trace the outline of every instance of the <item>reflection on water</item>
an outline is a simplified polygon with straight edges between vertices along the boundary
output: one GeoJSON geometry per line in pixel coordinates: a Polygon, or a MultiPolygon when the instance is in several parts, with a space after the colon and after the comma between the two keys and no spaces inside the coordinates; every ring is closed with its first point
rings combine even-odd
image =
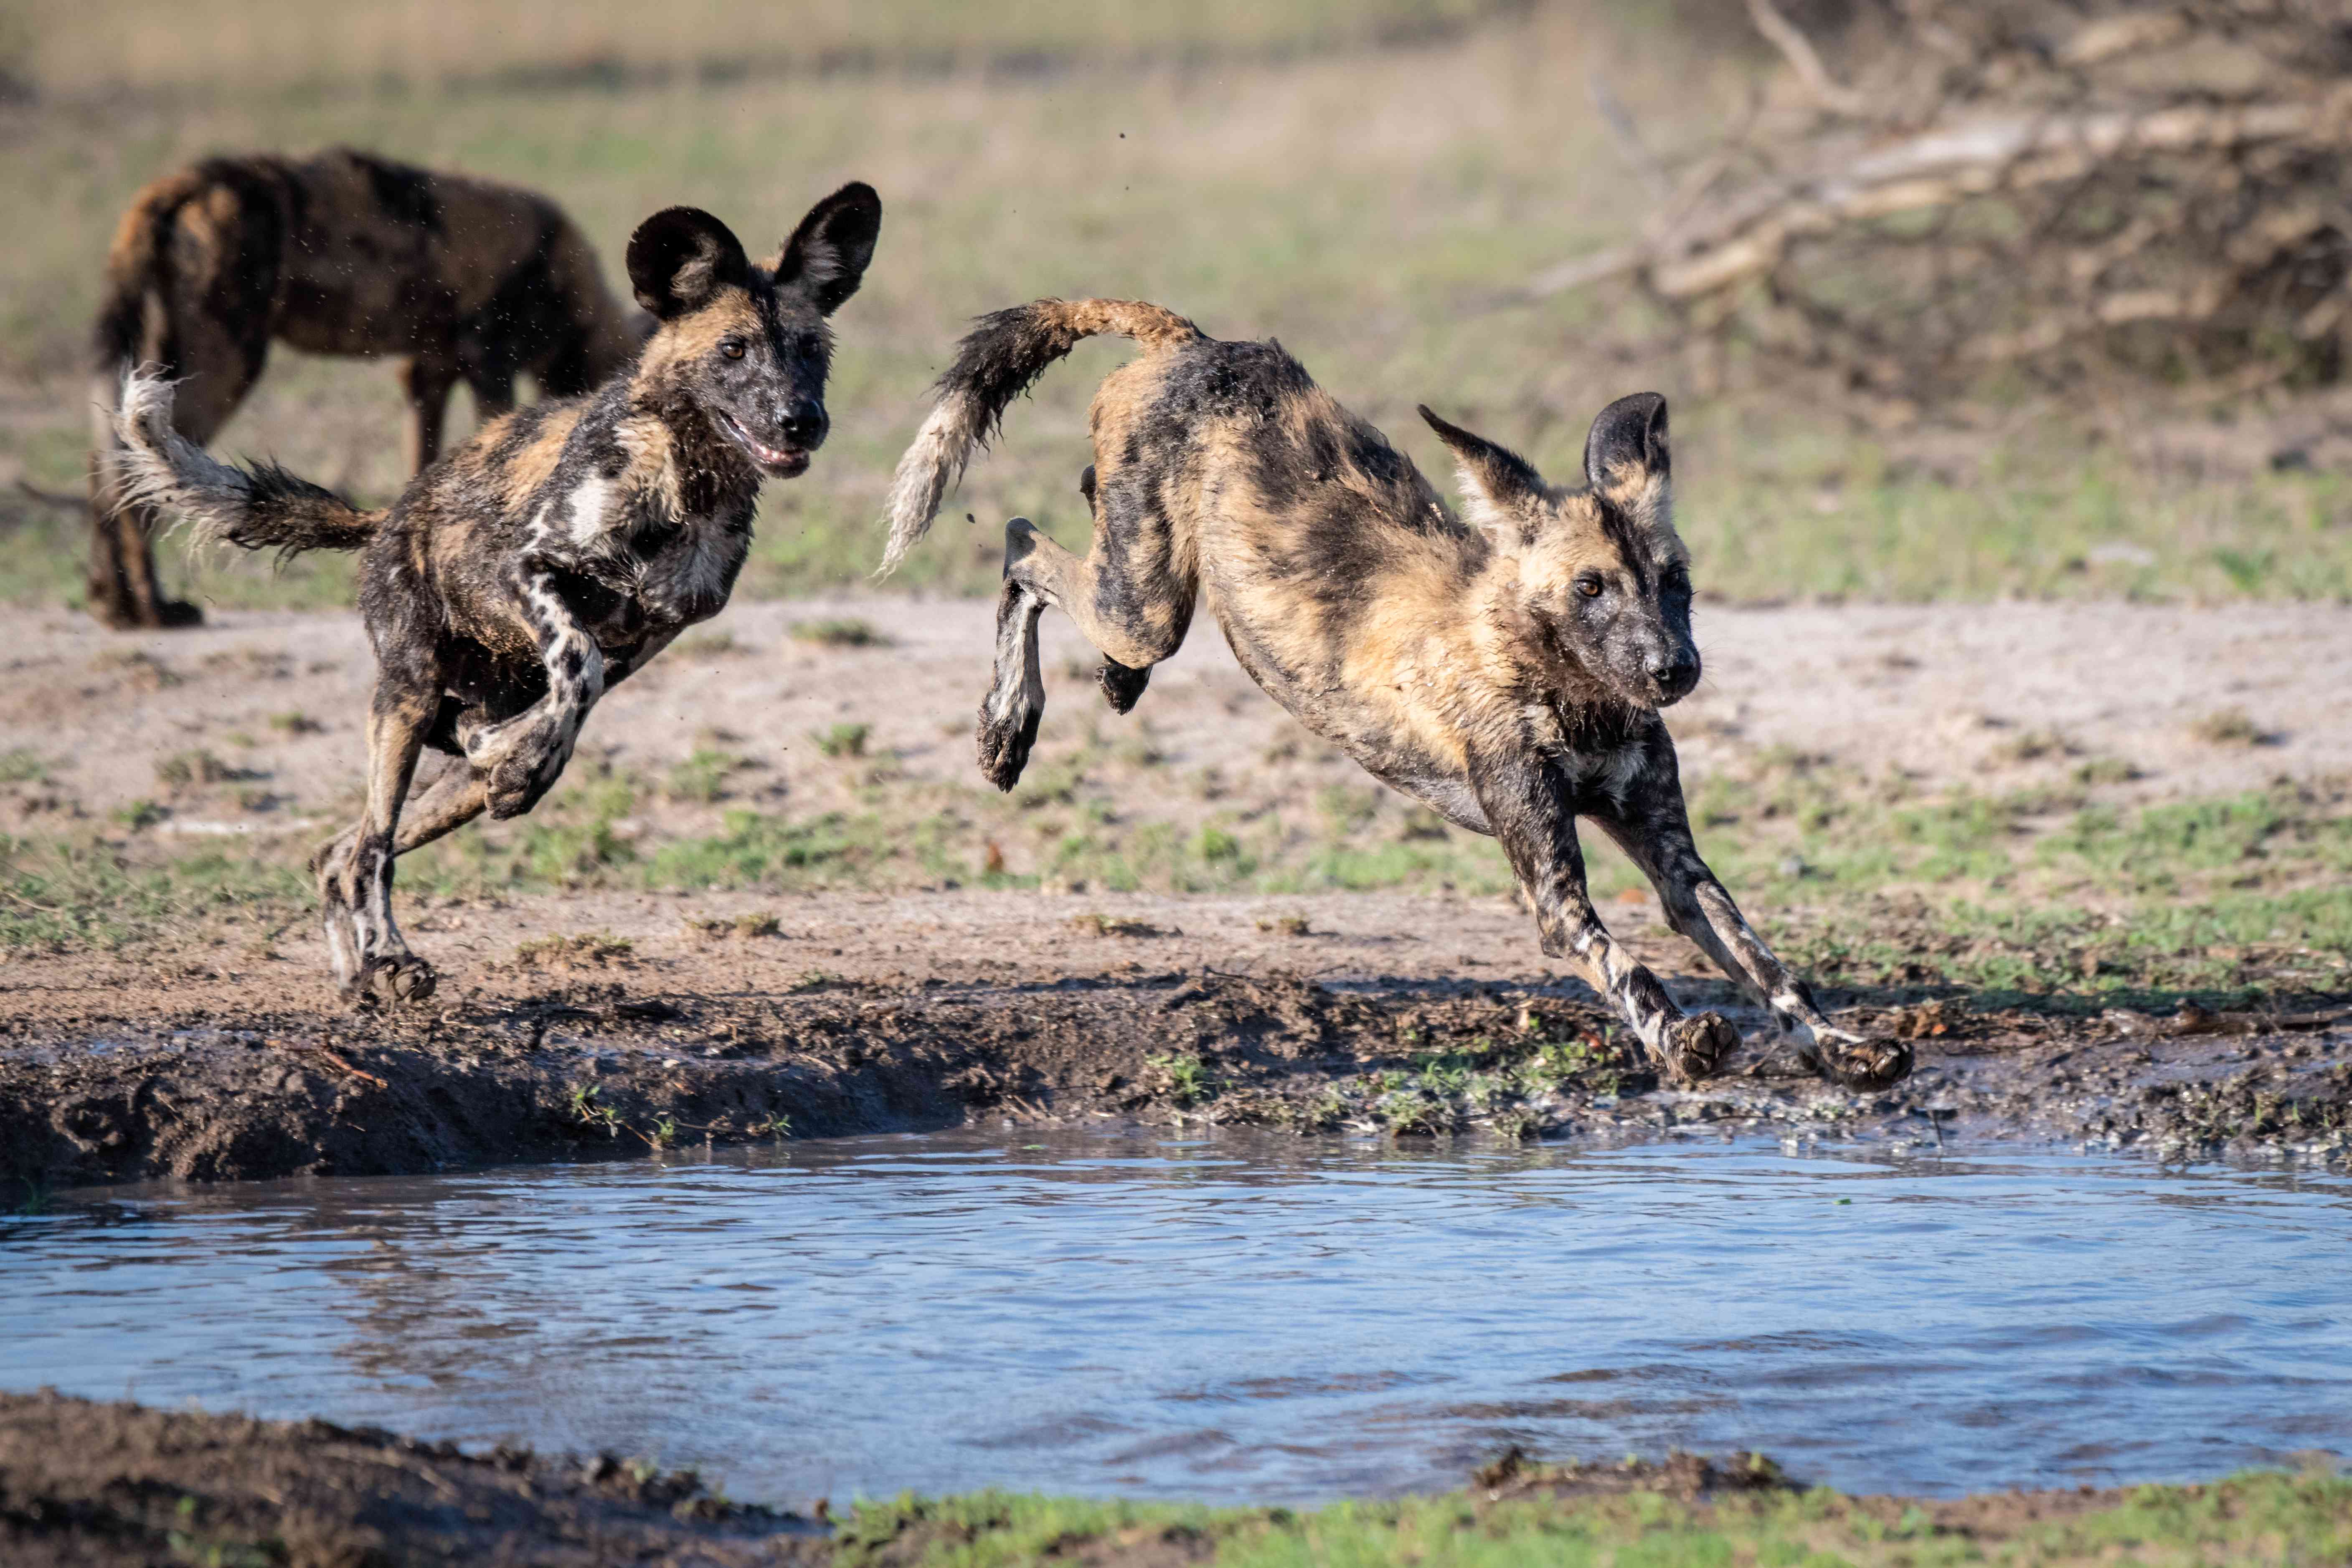
{"type": "Polygon", "coordinates": [[[1559,1458],[1758,1447],[1801,1476],[1853,1489],[1923,1491],[2204,1477],[2312,1449],[2352,1450],[2352,1181],[2074,1157],[1798,1158],[1759,1143],[1611,1150],[1396,1147],[1230,1132],[1192,1141],[1128,1134],[933,1135],[806,1142],[699,1163],[598,1164],[428,1177],[293,1181],[194,1193],[158,1187],[100,1190],[0,1225],[0,1384],[380,1425],[422,1436],[647,1457],[706,1468],[735,1495],[779,1501],[985,1487],[1272,1501],[1449,1487],[1508,1443],[1559,1458]]]}

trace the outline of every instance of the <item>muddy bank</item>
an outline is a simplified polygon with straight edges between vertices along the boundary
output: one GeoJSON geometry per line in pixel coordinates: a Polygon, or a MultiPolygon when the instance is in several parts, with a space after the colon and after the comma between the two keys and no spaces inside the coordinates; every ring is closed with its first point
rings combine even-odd
{"type": "Polygon", "coordinates": [[[1055,1561],[1156,1567],[1223,1559],[1412,1561],[1462,1532],[1544,1561],[1569,1546],[1617,1546],[1649,1561],[1727,1561],[1727,1540],[1744,1560],[1895,1563],[1993,1553],[2050,1563],[2111,1562],[2118,1547],[2151,1546],[2187,1561],[2330,1561],[2352,1535],[2352,1484],[2320,1475],[2242,1477],[2208,1486],[1986,1495],[1961,1499],[1854,1498],[1800,1489],[1759,1455],[1552,1467],[1511,1453],[1479,1471],[1460,1493],[1306,1513],[1284,1510],[1202,1510],[989,1495],[866,1505],[838,1521],[729,1500],[695,1476],[604,1456],[550,1458],[506,1449],[484,1455],[316,1420],[286,1424],[37,1394],[0,1396],[0,1559],[25,1568],[185,1562],[282,1564],[286,1568],[384,1568],[413,1563],[730,1565],[1055,1561]]]}
{"type": "MultiPolygon", "coordinates": [[[[2062,1016],[1972,1009],[1967,999],[1825,998],[1848,1026],[1913,1039],[1919,1067],[1908,1082],[1879,1094],[1844,1092],[1753,1044],[1723,1077],[1687,1089],[1661,1083],[1582,988],[1545,979],[1483,979],[1461,973],[1312,976],[1271,964],[1069,963],[1088,942],[1065,932],[1001,979],[882,971],[786,974],[734,955],[607,963],[594,940],[490,973],[435,1010],[382,1017],[341,1010],[312,983],[286,985],[274,1004],[247,977],[215,971],[160,986],[86,966],[69,976],[15,967],[0,1026],[0,1177],[17,1191],[112,1181],[412,1173],[455,1165],[639,1153],[655,1147],[949,1127],[985,1119],[1041,1125],[1100,1118],[1381,1130],[1400,1136],[1580,1137],[1607,1141],[1757,1131],[1930,1146],[1957,1138],[2027,1138],[2163,1151],[2352,1158],[2352,1007],[2285,1014],[2062,1016]]],[[[1726,988],[1685,975],[1672,983],[1694,1005],[1720,1005],[1758,1042],[1763,1020],[1729,1006],[1726,988]]],[[[1110,943],[1156,957],[1151,942],[1110,943]]]]}
{"type": "Polygon", "coordinates": [[[468,1458],[453,1448],[318,1421],[278,1423],[35,1394],[0,1396],[0,1559],[13,1564],[281,1563],[292,1568],[375,1568],[415,1563],[730,1564],[830,1560],[815,1521],[730,1501],[704,1489],[697,1478],[611,1459],[549,1459],[510,1450],[468,1458]]]}

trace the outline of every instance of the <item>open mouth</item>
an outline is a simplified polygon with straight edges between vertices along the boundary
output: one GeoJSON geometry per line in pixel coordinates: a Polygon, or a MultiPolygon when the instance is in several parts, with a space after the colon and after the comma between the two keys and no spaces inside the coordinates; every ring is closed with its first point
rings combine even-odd
{"type": "Polygon", "coordinates": [[[723,431],[750,455],[759,468],[771,476],[784,478],[795,477],[805,471],[810,462],[810,452],[802,448],[772,447],[756,439],[731,415],[717,410],[717,421],[723,431]]]}

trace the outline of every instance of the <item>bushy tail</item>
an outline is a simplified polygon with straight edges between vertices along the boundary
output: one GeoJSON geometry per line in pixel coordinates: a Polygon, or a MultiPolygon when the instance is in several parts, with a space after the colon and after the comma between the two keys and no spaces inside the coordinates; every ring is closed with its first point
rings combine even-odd
{"type": "Polygon", "coordinates": [[[1198,341],[1202,335],[1192,322],[1159,306],[1142,301],[1045,300],[990,313],[960,344],[956,361],[939,383],[940,401],[897,468],[888,502],[888,541],[878,575],[888,574],[928,530],[947,488],[961,476],[973,451],[998,427],[1007,405],[1082,339],[1097,335],[1124,335],[1154,351],[1198,341]]]}
{"type": "Polygon", "coordinates": [[[119,494],[126,504],[145,504],[185,517],[197,543],[226,542],[247,549],[275,549],[289,555],[314,549],[357,549],[371,538],[388,513],[362,511],[334,494],[267,461],[243,467],[222,463],[180,435],[173,426],[173,382],[142,367],[125,376],[115,416],[115,431],[122,446],[112,457],[119,494]]]}

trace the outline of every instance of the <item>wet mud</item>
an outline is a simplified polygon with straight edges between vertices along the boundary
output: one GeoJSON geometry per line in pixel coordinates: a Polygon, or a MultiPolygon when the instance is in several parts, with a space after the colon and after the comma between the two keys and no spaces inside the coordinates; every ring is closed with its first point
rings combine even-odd
{"type": "MultiPolygon", "coordinates": [[[[736,1564],[915,1563],[1003,1548],[989,1560],[1055,1560],[1147,1568],[1213,1560],[1223,1545],[1313,1527],[1288,1510],[1248,1510],[1217,1519],[1120,1515],[1040,1540],[1017,1533],[1016,1499],[905,1500],[832,1521],[820,1501],[799,1513],[731,1500],[694,1475],[609,1457],[551,1457],[505,1449],[482,1454],[318,1420],[288,1423],[38,1394],[0,1394],[0,1559],[18,1568],[114,1568],[161,1563],[269,1563],[289,1568],[385,1568],[414,1563],[647,1564],[649,1568],[730,1568],[736,1564]]],[[[1464,1490],[1426,1505],[1455,1531],[1524,1529],[1543,1517],[1571,1536],[1632,1524],[1633,1538],[1662,1527],[1750,1531],[1795,1484],[1763,1456],[1671,1456],[1662,1462],[1545,1465],[1513,1451],[1476,1472],[1464,1490]]],[[[2072,1521],[2084,1521],[2083,1551],[2030,1554],[2037,1561],[2112,1561],[2115,1531],[2097,1522],[2149,1494],[2087,1489],[1942,1500],[1811,1494],[1799,1533],[1862,1549],[1855,1555],[1880,1562],[1865,1542],[1929,1539],[1973,1556],[2011,1541],[2044,1546],[2072,1521]]],[[[2336,1483],[2312,1479],[2296,1527],[2341,1539],[2345,1494],[2336,1483]]],[[[2182,1511],[2226,1516],[2242,1505],[2236,1481],[2168,1491],[2182,1511]]],[[[2275,1545],[2258,1521],[2241,1532],[2275,1545]]]]}
{"type": "Polygon", "coordinates": [[[2352,1158],[2352,1006],[2287,1013],[2061,1016],[1971,1009],[1965,998],[1836,1008],[1841,1023],[1912,1040],[1919,1064],[1907,1082],[1874,1094],[1839,1090],[1768,1046],[1760,1018],[1737,1017],[1752,1041],[1722,1076],[1689,1088],[1663,1083],[1585,992],[1555,983],[1436,978],[1348,980],[1192,965],[1052,976],[1050,963],[1007,980],[817,975],[752,984],[724,971],[553,974],[514,969],[436,1009],[374,1016],[297,998],[273,1005],[243,980],[16,988],[0,1024],[0,1173],[12,1199],[61,1186],[162,1177],[200,1180],[406,1173],[507,1162],[636,1155],[654,1148],[1010,1122],[1280,1125],[1311,1134],[1356,1128],[1402,1137],[1575,1137],[1612,1142],[1738,1132],[1933,1146],[1956,1139],[2014,1138],[2197,1154],[2352,1158]]]}

